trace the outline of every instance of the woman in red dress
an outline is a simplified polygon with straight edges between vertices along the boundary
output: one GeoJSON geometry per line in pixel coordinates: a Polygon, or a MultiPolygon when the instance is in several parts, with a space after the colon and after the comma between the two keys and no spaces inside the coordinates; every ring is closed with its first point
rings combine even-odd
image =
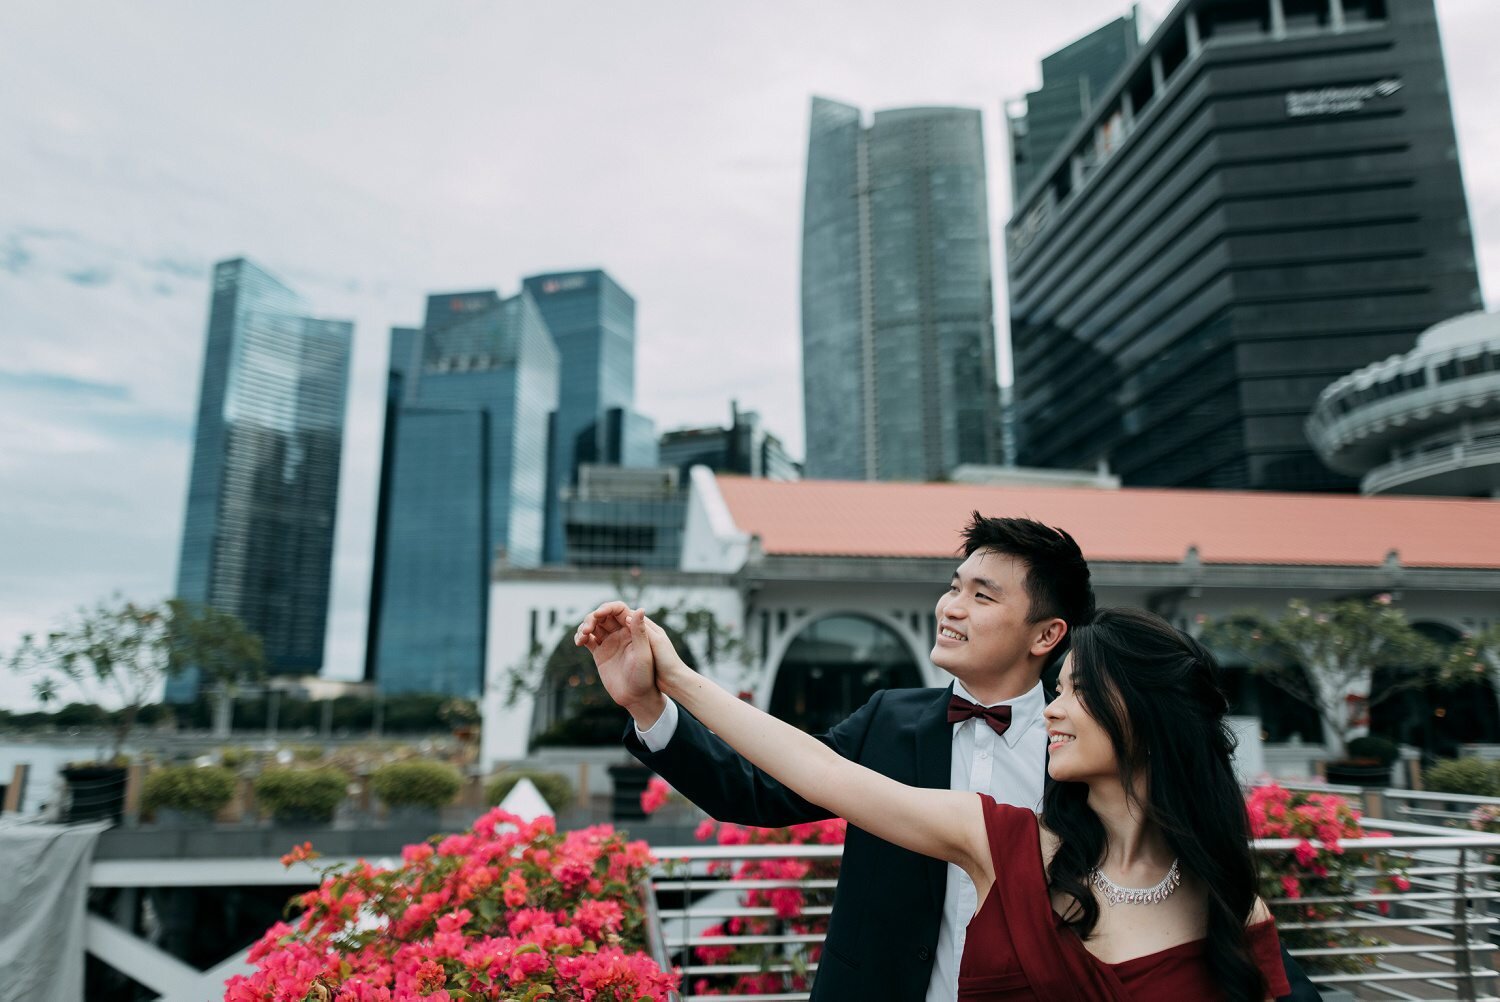
{"type": "Polygon", "coordinates": [[[665,633],[637,609],[616,625],[591,617],[577,641],[597,651],[604,644],[629,643],[632,657],[654,660],[657,686],[747,758],[796,792],[882,839],[964,867],[983,902],[971,920],[960,968],[958,998],[964,1002],[1145,1002],[1157,999],[1256,1002],[1289,993],[1273,921],[1257,894],[1245,805],[1230,762],[1233,743],[1224,720],[1227,707],[1208,651],[1158,617],[1132,609],[1101,610],[1092,623],[1077,629],[1062,667],[1057,698],[1046,708],[1050,778],[1041,817],[975,793],[909,787],[844,759],[822,743],[734,697],[681,663],[665,633]]]}

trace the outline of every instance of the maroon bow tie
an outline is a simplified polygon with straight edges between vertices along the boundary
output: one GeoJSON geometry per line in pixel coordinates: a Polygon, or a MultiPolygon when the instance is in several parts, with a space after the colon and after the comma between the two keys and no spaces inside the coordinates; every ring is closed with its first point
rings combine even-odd
{"type": "Polygon", "coordinates": [[[1003,705],[992,707],[980,706],[957,695],[953,695],[948,706],[947,719],[950,724],[957,723],[976,717],[980,718],[999,735],[1003,735],[1010,725],[1012,714],[1010,705],[1003,705]]]}

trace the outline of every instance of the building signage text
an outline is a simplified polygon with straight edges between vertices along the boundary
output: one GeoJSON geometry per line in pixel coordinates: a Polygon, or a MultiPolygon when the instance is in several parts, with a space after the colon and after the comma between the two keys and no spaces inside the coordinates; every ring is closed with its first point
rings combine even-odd
{"type": "Polygon", "coordinates": [[[1290,91],[1285,96],[1286,114],[1290,117],[1300,117],[1338,114],[1361,111],[1369,101],[1392,96],[1402,88],[1402,81],[1398,78],[1389,78],[1369,84],[1345,87],[1331,87],[1300,91],[1290,91]]]}

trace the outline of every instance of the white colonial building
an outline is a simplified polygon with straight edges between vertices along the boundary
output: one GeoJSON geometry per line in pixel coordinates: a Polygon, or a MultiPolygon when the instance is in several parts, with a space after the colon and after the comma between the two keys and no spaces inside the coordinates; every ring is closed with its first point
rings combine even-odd
{"type": "MultiPolygon", "coordinates": [[[[708,613],[738,641],[728,647],[698,631],[684,637],[700,670],[776,714],[817,730],[845,717],[880,687],[948,684],[949,678],[929,662],[936,602],[958,561],[959,531],[972,513],[1028,516],[1066,529],[1077,538],[1091,564],[1098,604],[1146,607],[1193,631],[1204,617],[1224,617],[1249,608],[1275,614],[1294,596],[1316,601],[1390,592],[1413,622],[1435,636],[1454,638],[1500,620],[1500,503],[1478,501],[1043,485],[919,484],[814,481],[784,482],[720,476],[698,467],[693,474],[680,570],[628,573],[580,568],[496,569],[491,600],[483,754],[486,765],[525,757],[535,737],[558,725],[571,704],[571,693],[593,683],[566,655],[579,619],[601,602],[621,597],[636,607],[676,609],[668,624],[683,629],[682,612],[708,613]],[[539,694],[508,701],[510,675],[528,666],[539,694]],[[554,653],[561,669],[545,674],[545,663],[554,653]]],[[[1457,741],[1494,741],[1500,726],[1489,690],[1476,690],[1481,698],[1414,695],[1402,704],[1401,737],[1422,745],[1437,731],[1457,741]]],[[[1241,712],[1259,716],[1266,741],[1319,737],[1312,714],[1250,674],[1228,664],[1225,680],[1241,712]]]]}

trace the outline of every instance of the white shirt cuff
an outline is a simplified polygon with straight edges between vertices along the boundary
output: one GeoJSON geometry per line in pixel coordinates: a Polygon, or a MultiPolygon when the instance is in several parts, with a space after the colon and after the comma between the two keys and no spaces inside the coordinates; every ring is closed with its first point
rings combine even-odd
{"type": "Polygon", "coordinates": [[[649,751],[656,753],[663,751],[671,741],[678,723],[678,709],[674,701],[667,697],[663,697],[665,706],[657,721],[649,728],[643,731],[636,723],[635,728],[636,736],[649,751]]]}

